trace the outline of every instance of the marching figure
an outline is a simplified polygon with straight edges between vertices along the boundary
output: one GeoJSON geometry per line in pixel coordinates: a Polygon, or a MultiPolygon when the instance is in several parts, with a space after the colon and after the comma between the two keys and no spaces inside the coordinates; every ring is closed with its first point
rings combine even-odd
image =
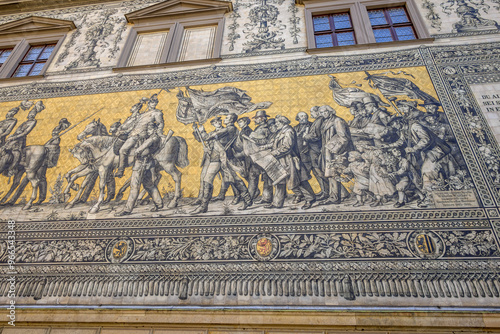
{"type": "Polygon", "coordinates": [[[321,203],[322,205],[333,204],[340,204],[344,198],[350,195],[339,180],[339,176],[347,163],[347,154],[354,149],[349,128],[346,121],[336,115],[336,111],[328,105],[320,106],[320,111],[324,119],[321,130],[322,138],[322,166],[326,177],[329,181],[329,186],[330,192],[329,197],[321,203]]]}
{"type": "Polygon", "coordinates": [[[244,182],[237,174],[234,169],[234,158],[233,145],[238,135],[238,131],[234,125],[238,116],[234,114],[230,114],[225,118],[226,128],[222,127],[222,121],[220,117],[215,118],[211,122],[215,130],[207,134],[202,124],[198,129],[199,133],[195,132],[195,139],[205,142],[205,153],[203,159],[203,163],[205,171],[202,175],[202,197],[200,206],[193,211],[194,214],[203,213],[208,212],[208,205],[212,197],[213,189],[213,182],[217,174],[221,172],[225,183],[234,185],[238,190],[245,203],[238,209],[244,210],[253,204],[247,188],[244,182]]]}
{"type": "Polygon", "coordinates": [[[284,116],[276,116],[276,126],[278,130],[273,142],[265,146],[271,149],[271,153],[285,169],[288,173],[288,177],[275,185],[275,191],[273,203],[265,208],[282,208],[286,197],[286,188],[290,189],[297,195],[302,194],[306,202],[301,209],[309,209],[316,200],[315,195],[308,181],[311,175],[307,173],[300,160],[298,150],[296,133],[290,125],[290,120],[284,116]]]}

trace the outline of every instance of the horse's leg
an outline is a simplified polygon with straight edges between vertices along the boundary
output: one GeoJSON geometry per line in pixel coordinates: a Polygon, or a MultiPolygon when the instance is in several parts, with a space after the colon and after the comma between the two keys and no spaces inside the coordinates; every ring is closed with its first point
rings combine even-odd
{"type": "Polygon", "coordinates": [[[75,174],[71,177],[70,182],[75,182],[77,178],[85,177],[84,181],[83,181],[81,186],[75,195],[75,197],[64,207],[67,209],[71,208],[76,204],[80,202],[81,195],[84,190],[87,183],[87,180],[90,174],[94,172],[91,168],[87,168],[87,169],[75,174]]]}
{"type": "Polygon", "coordinates": [[[167,173],[173,178],[175,184],[175,188],[174,197],[170,202],[168,206],[168,208],[174,208],[178,205],[178,201],[181,197],[181,182],[182,174],[177,168],[174,163],[175,162],[171,162],[167,163],[163,163],[162,166],[167,173]]]}
{"type": "Polygon", "coordinates": [[[100,206],[103,202],[104,200],[106,183],[109,175],[110,169],[106,166],[99,166],[99,195],[97,203],[90,209],[89,213],[94,214],[98,212],[100,208],[100,206]]]}
{"type": "Polygon", "coordinates": [[[124,194],[124,193],[130,186],[130,182],[131,178],[127,179],[123,185],[119,190],[115,198],[115,201],[119,201],[123,198],[124,194]]]}
{"type": "Polygon", "coordinates": [[[111,172],[110,172],[106,185],[107,193],[106,198],[104,201],[104,203],[108,203],[109,202],[115,197],[116,185],[115,179],[111,172]]]}
{"type": "Polygon", "coordinates": [[[82,190],[81,196],[79,197],[78,202],[81,203],[87,202],[87,201],[91,195],[94,189],[94,187],[98,177],[98,171],[94,171],[90,174],[89,174],[82,184],[83,189],[82,190]]]}
{"type": "MultiPolygon", "coordinates": [[[[5,196],[0,200],[0,204],[4,204],[9,198],[19,185],[21,181],[23,174],[24,176],[24,171],[22,170],[15,174],[11,187],[5,196]]],[[[20,195],[19,193],[18,198],[20,195]]]]}
{"type": "Polygon", "coordinates": [[[87,166],[83,164],[82,164],[67,172],[64,176],[68,181],[68,184],[70,181],[70,177],[71,179],[72,175],[80,172],[84,170],[89,167],[87,166]]]}
{"type": "Polygon", "coordinates": [[[46,174],[47,166],[42,166],[44,167],[40,167],[37,173],[39,180],[39,184],[38,191],[39,189],[39,194],[37,202],[34,203],[36,204],[40,204],[46,199],[47,191],[47,185],[46,174]]]}
{"type": "Polygon", "coordinates": [[[26,176],[27,179],[31,182],[32,188],[32,193],[30,198],[26,205],[23,208],[23,210],[28,210],[32,207],[33,203],[37,197],[38,189],[40,181],[36,172],[31,171],[27,171],[26,176]]]}

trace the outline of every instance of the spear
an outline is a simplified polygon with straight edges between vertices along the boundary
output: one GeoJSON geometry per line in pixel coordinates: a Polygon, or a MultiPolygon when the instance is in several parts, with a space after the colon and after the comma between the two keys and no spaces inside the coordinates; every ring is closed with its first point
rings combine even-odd
{"type": "Polygon", "coordinates": [[[90,118],[105,108],[103,106],[102,108],[93,113],[85,118],[79,122],[75,124],[60,134],[59,133],[59,137],[60,137],[71,130],[77,126],[90,118]]]}

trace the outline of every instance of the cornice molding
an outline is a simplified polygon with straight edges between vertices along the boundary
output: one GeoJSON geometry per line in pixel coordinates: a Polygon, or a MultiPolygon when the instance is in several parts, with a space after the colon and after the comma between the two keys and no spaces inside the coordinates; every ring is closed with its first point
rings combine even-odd
{"type": "Polygon", "coordinates": [[[232,11],[232,3],[228,1],[208,0],[167,0],[167,1],[156,4],[125,15],[129,23],[134,23],[139,20],[149,19],[161,17],[167,17],[191,14],[205,14],[211,12],[219,12],[226,13],[232,11]]]}
{"type": "Polygon", "coordinates": [[[25,18],[0,25],[0,35],[20,34],[30,32],[39,32],[52,30],[69,31],[77,28],[72,21],[57,19],[48,18],[36,16],[32,16],[25,18]]]}

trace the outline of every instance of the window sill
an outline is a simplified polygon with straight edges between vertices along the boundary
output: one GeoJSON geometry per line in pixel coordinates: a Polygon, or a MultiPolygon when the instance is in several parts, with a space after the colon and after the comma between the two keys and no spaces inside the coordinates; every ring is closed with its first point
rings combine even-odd
{"type": "Polygon", "coordinates": [[[398,47],[396,46],[400,46],[426,44],[434,41],[434,38],[421,38],[423,39],[418,39],[403,41],[397,41],[377,43],[358,44],[354,45],[346,46],[338,46],[322,48],[315,48],[307,49],[306,52],[310,54],[328,53],[335,51],[342,51],[363,50],[368,49],[381,48],[391,46],[398,47]]]}
{"type": "Polygon", "coordinates": [[[35,81],[33,80],[38,80],[44,78],[44,75],[38,75],[34,76],[16,77],[0,78],[0,83],[7,82],[22,82],[20,83],[35,81]]]}
{"type": "Polygon", "coordinates": [[[174,67],[184,66],[197,65],[211,64],[220,62],[223,58],[211,58],[205,59],[194,60],[175,62],[156,64],[140,65],[136,66],[118,67],[113,68],[113,71],[117,72],[136,71],[151,69],[167,68],[174,67]]]}

